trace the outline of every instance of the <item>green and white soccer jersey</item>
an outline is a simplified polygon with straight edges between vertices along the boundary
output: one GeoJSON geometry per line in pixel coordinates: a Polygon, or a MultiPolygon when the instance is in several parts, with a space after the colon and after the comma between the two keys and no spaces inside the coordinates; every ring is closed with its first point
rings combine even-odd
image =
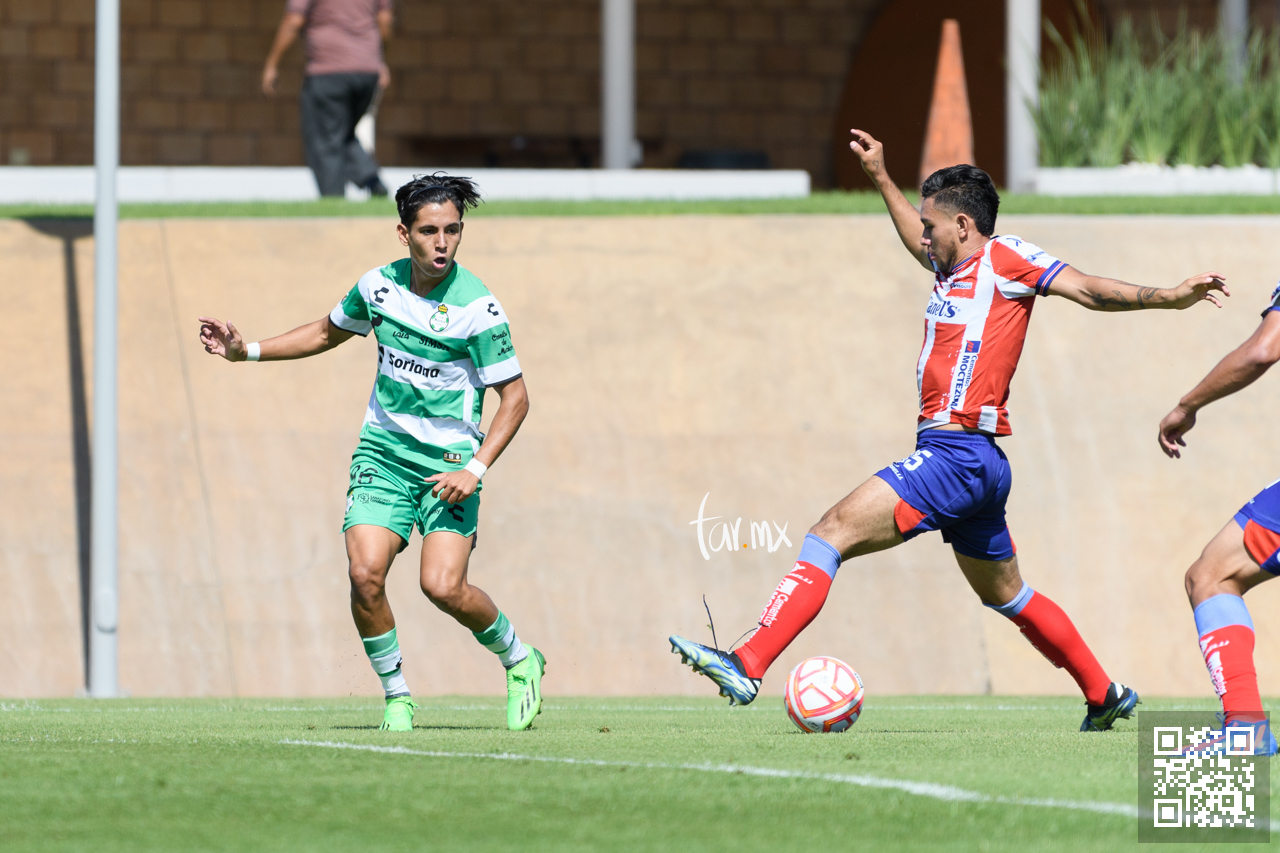
{"type": "Polygon", "coordinates": [[[505,313],[498,301],[477,277],[455,262],[448,276],[424,298],[411,291],[410,262],[407,258],[365,273],[329,317],[336,327],[364,336],[373,330],[378,343],[378,372],[363,424],[358,455],[373,455],[413,471],[453,471],[465,465],[483,441],[480,425],[485,388],[514,379],[521,374],[505,313]]]}

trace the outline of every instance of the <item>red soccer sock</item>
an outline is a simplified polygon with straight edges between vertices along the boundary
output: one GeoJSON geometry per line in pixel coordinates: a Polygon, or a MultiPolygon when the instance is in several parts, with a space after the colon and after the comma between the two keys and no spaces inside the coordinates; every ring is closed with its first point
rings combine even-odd
{"type": "Polygon", "coordinates": [[[1264,717],[1253,657],[1255,642],[1255,632],[1246,625],[1232,624],[1208,632],[1200,637],[1200,647],[1214,687],[1220,698],[1227,718],[1233,722],[1240,720],[1257,721],[1264,717]]]}
{"type": "Polygon", "coordinates": [[[1067,670],[1083,692],[1088,704],[1103,705],[1111,681],[1065,612],[1057,605],[1041,593],[1035,591],[1019,614],[1011,618],[1031,644],[1056,666],[1067,670]]]}
{"type": "Polygon", "coordinates": [[[752,678],[761,678],[772,663],[805,627],[811,623],[823,606],[831,586],[832,579],[825,571],[807,562],[798,562],[774,591],[759,620],[760,626],[749,642],[735,650],[748,676],[752,678]]]}

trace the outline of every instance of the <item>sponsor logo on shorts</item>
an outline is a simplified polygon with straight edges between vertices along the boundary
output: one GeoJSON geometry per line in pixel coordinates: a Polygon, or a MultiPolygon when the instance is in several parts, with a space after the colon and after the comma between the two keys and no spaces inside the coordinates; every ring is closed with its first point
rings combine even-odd
{"type": "Polygon", "coordinates": [[[443,461],[451,463],[460,463],[462,459],[462,455],[460,453],[445,451],[443,453],[443,461]]]}
{"type": "Polygon", "coordinates": [[[391,500],[365,492],[362,492],[355,496],[356,500],[363,504],[372,503],[383,505],[390,505],[393,503],[391,500]]]}

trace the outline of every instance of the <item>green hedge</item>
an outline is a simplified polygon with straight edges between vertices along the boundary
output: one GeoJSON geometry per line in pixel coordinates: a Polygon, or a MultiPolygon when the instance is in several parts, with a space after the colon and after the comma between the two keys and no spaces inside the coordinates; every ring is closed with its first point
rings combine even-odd
{"type": "Polygon", "coordinates": [[[1128,162],[1235,167],[1251,163],[1280,169],[1280,33],[1254,32],[1248,40],[1246,61],[1239,74],[1234,76],[1222,32],[1201,33],[1182,24],[1172,38],[1163,35],[1154,21],[1141,32],[1125,17],[1111,37],[1092,26],[1074,26],[1066,39],[1046,21],[1046,31],[1058,49],[1057,63],[1042,70],[1039,108],[1036,115],[1041,165],[1069,167],[1112,167],[1128,162]]]}

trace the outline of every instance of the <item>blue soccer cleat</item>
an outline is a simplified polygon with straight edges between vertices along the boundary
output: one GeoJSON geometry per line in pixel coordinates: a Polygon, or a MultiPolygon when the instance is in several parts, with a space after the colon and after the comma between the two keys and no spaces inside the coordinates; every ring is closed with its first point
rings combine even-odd
{"type": "Polygon", "coordinates": [[[1112,682],[1108,689],[1105,702],[1100,705],[1088,704],[1086,716],[1080,727],[1080,732],[1101,731],[1109,730],[1117,719],[1131,717],[1140,699],[1136,691],[1117,682],[1112,682]]]}
{"type": "Polygon", "coordinates": [[[695,672],[706,676],[720,688],[720,695],[729,698],[731,705],[747,705],[757,697],[761,680],[747,677],[735,655],[707,647],[674,635],[669,638],[673,652],[680,655],[683,663],[690,664],[695,672]]]}
{"type": "MultiPolygon", "coordinates": [[[[1269,720],[1265,719],[1257,721],[1224,719],[1224,715],[1219,712],[1218,717],[1223,722],[1224,730],[1221,734],[1224,740],[1227,728],[1241,728],[1248,727],[1253,729],[1255,733],[1253,756],[1274,756],[1280,749],[1270,727],[1269,720]]],[[[1224,752],[1226,749],[1217,749],[1213,752],[1224,752]]]]}

